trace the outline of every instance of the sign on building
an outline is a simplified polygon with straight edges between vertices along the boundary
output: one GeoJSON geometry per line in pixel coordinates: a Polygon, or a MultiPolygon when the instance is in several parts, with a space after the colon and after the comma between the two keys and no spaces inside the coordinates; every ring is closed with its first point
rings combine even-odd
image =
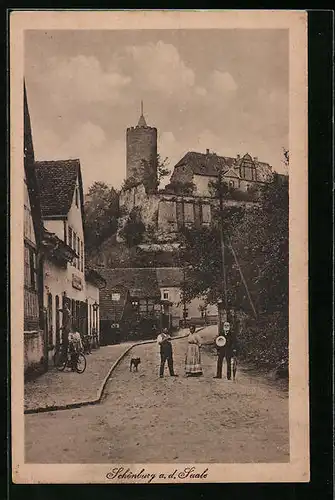
{"type": "Polygon", "coordinates": [[[74,274],[72,274],[72,284],[73,288],[80,290],[82,290],[83,289],[82,282],[81,278],[74,274]]]}

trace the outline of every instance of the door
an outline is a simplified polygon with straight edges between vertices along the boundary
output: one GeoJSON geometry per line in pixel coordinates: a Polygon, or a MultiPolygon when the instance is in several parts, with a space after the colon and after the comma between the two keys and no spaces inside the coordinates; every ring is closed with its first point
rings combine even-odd
{"type": "Polygon", "coordinates": [[[55,337],[56,347],[58,350],[60,343],[60,311],[59,313],[60,303],[59,297],[60,296],[56,295],[55,300],[55,327],[56,331],[55,332],[55,337]]]}
{"type": "Polygon", "coordinates": [[[50,293],[48,294],[47,307],[47,318],[48,344],[48,348],[50,348],[53,344],[53,313],[52,294],[50,293]]]}

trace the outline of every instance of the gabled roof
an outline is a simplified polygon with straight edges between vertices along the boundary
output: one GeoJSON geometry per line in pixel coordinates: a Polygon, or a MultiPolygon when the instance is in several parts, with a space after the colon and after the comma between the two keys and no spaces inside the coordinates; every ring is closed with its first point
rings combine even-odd
{"type": "Polygon", "coordinates": [[[100,291],[99,301],[100,305],[100,319],[104,320],[108,320],[112,321],[116,323],[120,323],[125,309],[129,293],[125,287],[120,286],[116,286],[112,288],[105,288],[100,291]],[[113,300],[113,296],[112,293],[119,293],[119,300],[113,300]]]}
{"type": "Polygon", "coordinates": [[[230,168],[229,170],[225,172],[224,177],[231,177],[238,178],[240,177],[239,174],[238,170],[237,170],[234,168],[230,168]]]}
{"type": "Polygon", "coordinates": [[[83,216],[83,193],[80,163],[79,159],[72,159],[68,160],[40,161],[35,162],[36,173],[39,187],[42,212],[42,217],[55,216],[63,217],[68,215],[73,199],[75,186],[78,177],[79,181],[82,214],[83,216]]]}
{"type": "Polygon", "coordinates": [[[160,292],[157,280],[156,269],[152,268],[105,268],[100,268],[99,272],[106,281],[106,292],[113,290],[116,287],[122,286],[129,290],[130,296],[138,298],[160,298],[160,292]]]}
{"type": "Polygon", "coordinates": [[[167,287],[180,287],[183,282],[183,272],[181,268],[173,267],[169,267],[167,268],[158,268],[156,269],[158,285],[160,288],[167,287]]]}
{"type": "Polygon", "coordinates": [[[29,112],[25,82],[24,84],[24,167],[26,180],[30,203],[35,236],[37,243],[41,242],[43,235],[43,226],[38,186],[34,163],[34,152],[32,136],[30,116],[29,112]]]}
{"type": "Polygon", "coordinates": [[[217,176],[219,169],[220,169],[224,172],[228,170],[232,166],[234,162],[234,158],[220,156],[212,153],[206,154],[195,152],[188,152],[175,166],[174,168],[177,168],[181,166],[189,166],[194,174],[196,175],[217,176]]]}
{"type": "Polygon", "coordinates": [[[105,280],[101,275],[101,274],[94,269],[89,267],[86,267],[85,272],[85,277],[86,281],[87,281],[99,288],[104,288],[106,284],[105,280]]]}
{"type": "Polygon", "coordinates": [[[248,152],[244,156],[235,158],[219,156],[214,153],[206,153],[188,152],[175,166],[171,177],[171,181],[185,180],[185,169],[193,175],[200,175],[217,177],[220,170],[225,174],[223,175],[239,177],[239,168],[240,166],[253,164],[257,170],[257,180],[264,182],[271,180],[272,172],[272,167],[267,163],[258,161],[258,159],[253,159],[248,152]]]}

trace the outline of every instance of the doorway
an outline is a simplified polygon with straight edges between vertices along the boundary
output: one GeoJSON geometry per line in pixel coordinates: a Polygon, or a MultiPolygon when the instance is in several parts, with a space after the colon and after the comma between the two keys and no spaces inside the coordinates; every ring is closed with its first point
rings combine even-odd
{"type": "Polygon", "coordinates": [[[60,345],[60,312],[59,310],[60,306],[60,302],[59,297],[60,296],[56,295],[55,300],[55,329],[56,329],[55,333],[55,337],[56,349],[58,349],[60,345]]]}

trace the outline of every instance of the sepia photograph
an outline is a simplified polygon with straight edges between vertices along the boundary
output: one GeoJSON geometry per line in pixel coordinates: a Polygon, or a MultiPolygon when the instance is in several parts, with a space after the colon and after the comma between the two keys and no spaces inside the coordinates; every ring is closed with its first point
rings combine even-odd
{"type": "Polygon", "coordinates": [[[309,481],[308,436],[307,154],[307,112],[306,13],[295,11],[145,12],[26,11],[11,14],[11,176],[12,258],[12,329],[11,336],[13,481],[19,483],[87,482],[120,483],[309,481]]]}

